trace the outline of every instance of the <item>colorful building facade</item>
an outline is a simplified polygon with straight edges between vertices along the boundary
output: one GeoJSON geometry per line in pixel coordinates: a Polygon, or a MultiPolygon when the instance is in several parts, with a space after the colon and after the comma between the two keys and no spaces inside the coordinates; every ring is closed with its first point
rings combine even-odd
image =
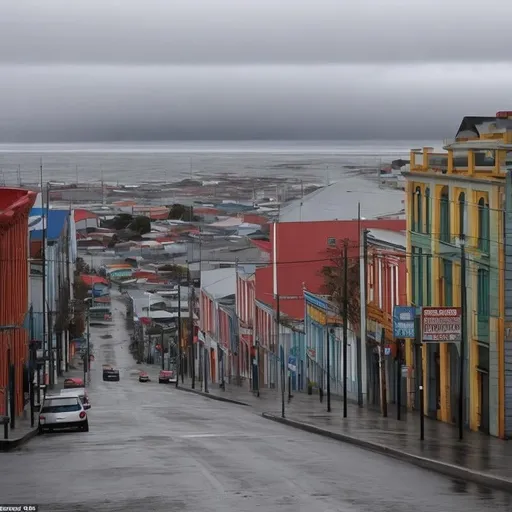
{"type": "MultiPolygon", "coordinates": [[[[307,381],[326,390],[328,377],[330,382],[330,389],[333,394],[342,394],[344,378],[343,371],[343,320],[337,311],[336,307],[327,297],[304,291],[305,318],[304,325],[305,337],[304,348],[299,344],[298,361],[298,368],[305,375],[306,385],[307,381]]],[[[357,336],[349,325],[347,333],[347,392],[349,397],[355,399],[357,395],[357,336]]]]}
{"type": "Polygon", "coordinates": [[[254,338],[253,334],[255,311],[255,275],[254,271],[248,273],[242,269],[237,269],[236,284],[236,315],[238,319],[239,344],[238,359],[238,363],[241,379],[252,381],[252,372],[254,345],[254,338]]]}
{"type": "MultiPolygon", "coordinates": [[[[459,306],[464,293],[467,301],[465,355],[464,424],[472,430],[480,430],[494,436],[507,437],[512,434],[512,425],[506,430],[507,401],[505,394],[505,257],[504,230],[507,168],[512,164],[512,113],[503,112],[491,117],[464,117],[454,140],[445,141],[445,153],[435,153],[431,147],[411,151],[410,171],[407,175],[407,238],[408,296],[411,304],[417,306],[459,306]],[[461,288],[461,265],[462,245],[466,254],[466,288],[461,288]]],[[[460,352],[460,343],[423,344],[421,362],[416,360],[421,356],[414,351],[411,343],[407,343],[407,365],[417,368],[423,364],[423,383],[426,393],[424,413],[445,422],[454,423],[458,422],[460,352]]],[[[413,394],[417,408],[417,373],[409,381],[409,392],[413,394]]]]}
{"type": "Polygon", "coordinates": [[[29,387],[25,385],[24,373],[29,362],[28,351],[28,333],[24,326],[28,311],[29,288],[28,267],[29,252],[28,231],[28,221],[29,213],[36,199],[36,193],[20,189],[0,188],[0,362],[0,415],[20,415],[24,408],[24,390],[29,387]]]}
{"type": "Polygon", "coordinates": [[[367,343],[363,350],[365,360],[362,389],[368,403],[376,406],[381,405],[383,400],[381,384],[386,379],[386,403],[398,403],[398,394],[400,389],[400,403],[404,406],[408,404],[407,379],[402,370],[405,361],[402,356],[403,351],[393,336],[392,318],[394,307],[407,305],[406,233],[379,229],[366,230],[365,241],[367,267],[366,272],[366,323],[367,343]],[[397,383],[398,376],[402,380],[399,387],[397,383]],[[381,344],[385,345],[384,351],[381,350],[381,344]],[[380,374],[384,371],[385,375],[380,374]]]}

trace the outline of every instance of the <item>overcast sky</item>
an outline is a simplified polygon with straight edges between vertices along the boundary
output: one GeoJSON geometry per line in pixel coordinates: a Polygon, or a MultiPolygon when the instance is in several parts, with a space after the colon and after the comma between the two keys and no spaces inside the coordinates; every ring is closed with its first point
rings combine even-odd
{"type": "Polygon", "coordinates": [[[498,110],[512,109],[510,90],[512,70],[508,33],[512,10],[510,0],[487,0],[484,11],[496,14],[483,17],[482,10],[460,0],[76,0],[8,0],[0,6],[0,142],[204,139],[340,139],[355,138],[442,139],[453,135],[463,115],[492,115],[498,110]]]}

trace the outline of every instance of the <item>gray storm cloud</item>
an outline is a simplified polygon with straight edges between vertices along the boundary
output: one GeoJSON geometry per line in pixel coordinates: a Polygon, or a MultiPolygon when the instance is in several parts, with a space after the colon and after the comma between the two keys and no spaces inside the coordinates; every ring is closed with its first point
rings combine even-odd
{"type": "Polygon", "coordinates": [[[512,3],[505,0],[488,0],[479,8],[464,0],[132,0],[4,0],[0,8],[0,63],[37,63],[41,62],[151,64],[352,63],[467,61],[466,62],[510,60],[508,40],[512,3]]]}
{"type": "Polygon", "coordinates": [[[510,81],[509,71],[496,65],[463,66],[423,66],[236,66],[175,67],[68,66],[52,67],[4,66],[4,77],[0,84],[0,137],[4,142],[205,139],[369,139],[421,138],[432,139],[452,136],[462,116],[468,114],[489,114],[508,107],[509,97],[501,85],[510,81]],[[471,79],[473,87],[466,87],[471,79]]]}
{"type": "Polygon", "coordinates": [[[512,107],[506,90],[512,75],[507,39],[512,2],[487,0],[486,12],[500,13],[487,19],[463,0],[362,0],[347,2],[339,0],[87,0],[4,1],[0,8],[0,142],[57,142],[62,141],[228,139],[400,139],[449,137],[464,114],[487,114],[512,107]]]}

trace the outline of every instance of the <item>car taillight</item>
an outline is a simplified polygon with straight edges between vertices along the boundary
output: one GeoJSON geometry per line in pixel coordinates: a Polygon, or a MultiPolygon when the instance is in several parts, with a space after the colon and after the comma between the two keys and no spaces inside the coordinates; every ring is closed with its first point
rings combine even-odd
{"type": "Polygon", "coordinates": [[[82,419],[86,417],[86,413],[83,411],[81,411],[79,415],[80,418],[82,419]]]}
{"type": "Polygon", "coordinates": [[[45,420],[45,416],[40,415],[39,418],[39,420],[43,420],[44,421],[45,420]]]}

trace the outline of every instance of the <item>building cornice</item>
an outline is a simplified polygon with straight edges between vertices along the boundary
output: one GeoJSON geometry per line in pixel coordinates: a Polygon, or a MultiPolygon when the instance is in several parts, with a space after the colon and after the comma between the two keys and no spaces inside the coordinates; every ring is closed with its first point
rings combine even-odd
{"type": "Polygon", "coordinates": [[[405,171],[401,173],[408,181],[420,182],[426,179],[444,181],[454,181],[464,183],[473,183],[471,184],[480,183],[496,186],[504,186],[506,176],[503,174],[503,181],[500,180],[501,176],[497,179],[483,179],[479,177],[473,177],[466,175],[448,174],[429,172],[405,171]]]}

